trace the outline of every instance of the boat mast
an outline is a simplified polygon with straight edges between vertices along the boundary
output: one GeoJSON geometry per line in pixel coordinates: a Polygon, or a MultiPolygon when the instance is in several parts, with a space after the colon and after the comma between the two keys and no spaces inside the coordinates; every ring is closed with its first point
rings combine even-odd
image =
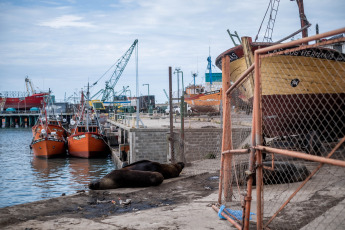
{"type": "MultiPolygon", "coordinates": [[[[301,24],[301,28],[305,27],[305,26],[309,25],[309,23],[304,12],[304,9],[303,0],[296,0],[299,10],[300,20],[301,24]]],[[[302,38],[308,37],[308,32],[307,28],[302,31],[302,38]]]]}
{"type": "Polygon", "coordinates": [[[212,91],[212,63],[210,53],[210,46],[209,49],[209,55],[207,59],[208,63],[207,69],[208,68],[209,70],[210,85],[210,91],[212,91]]]}
{"type": "Polygon", "coordinates": [[[89,130],[89,93],[90,95],[89,90],[89,84],[88,82],[87,91],[87,96],[86,100],[87,104],[86,103],[87,112],[86,116],[87,115],[86,127],[87,133],[89,130]]]}

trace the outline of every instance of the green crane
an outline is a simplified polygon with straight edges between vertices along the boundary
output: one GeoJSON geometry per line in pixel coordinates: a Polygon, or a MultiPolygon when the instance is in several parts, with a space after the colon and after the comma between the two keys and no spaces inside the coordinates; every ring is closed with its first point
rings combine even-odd
{"type": "Polygon", "coordinates": [[[96,85],[101,78],[111,69],[115,66],[115,69],[112,75],[109,80],[105,82],[105,88],[100,90],[91,97],[91,99],[96,98],[101,95],[102,95],[102,97],[101,101],[113,101],[116,96],[114,89],[124,70],[132,54],[134,49],[136,46],[138,42],[137,38],[134,42],[122,57],[115,62],[106,72],[106,73],[101,76],[92,86],[96,85]]]}

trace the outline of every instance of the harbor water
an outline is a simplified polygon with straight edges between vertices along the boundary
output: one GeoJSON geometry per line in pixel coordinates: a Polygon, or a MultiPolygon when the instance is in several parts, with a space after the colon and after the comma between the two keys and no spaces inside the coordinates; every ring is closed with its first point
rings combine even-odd
{"type": "Polygon", "coordinates": [[[64,158],[42,159],[35,157],[31,151],[29,145],[32,139],[32,133],[30,128],[16,128],[0,129],[0,208],[20,204],[61,196],[63,194],[67,195],[76,193],[79,190],[83,190],[87,189],[88,183],[91,181],[102,177],[114,169],[115,167],[110,157],[106,159],[98,159],[64,158]]]}

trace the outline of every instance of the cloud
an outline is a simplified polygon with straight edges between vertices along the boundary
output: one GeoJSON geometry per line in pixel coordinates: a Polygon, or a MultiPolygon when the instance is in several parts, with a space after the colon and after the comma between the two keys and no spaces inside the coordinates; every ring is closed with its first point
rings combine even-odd
{"type": "Polygon", "coordinates": [[[48,21],[40,23],[37,25],[44,26],[45,26],[58,29],[60,28],[69,27],[88,27],[88,28],[93,27],[95,26],[91,23],[82,21],[83,17],[78,16],[74,15],[63,15],[63,16],[55,18],[55,19],[48,21]]]}

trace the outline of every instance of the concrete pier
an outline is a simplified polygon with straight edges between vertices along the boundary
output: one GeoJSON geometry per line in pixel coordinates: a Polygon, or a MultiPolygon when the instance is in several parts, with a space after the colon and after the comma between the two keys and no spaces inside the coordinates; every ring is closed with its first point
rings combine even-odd
{"type": "MultiPolygon", "coordinates": [[[[2,128],[14,128],[25,127],[25,128],[34,126],[40,114],[36,112],[24,112],[20,111],[19,113],[0,113],[1,127],[2,128]]],[[[63,113],[58,115],[61,116],[69,121],[72,115],[71,113],[63,113]]]]}
{"type": "MultiPolygon", "coordinates": [[[[108,118],[106,126],[108,139],[118,137],[118,145],[114,146],[113,157],[118,159],[117,161],[119,165],[123,164],[120,159],[120,151],[119,147],[124,144],[129,146],[126,150],[127,156],[127,163],[133,162],[146,159],[163,163],[171,162],[170,142],[169,140],[170,136],[169,127],[170,125],[169,116],[157,114],[149,116],[141,116],[140,118],[143,123],[139,128],[134,127],[136,123],[132,116],[127,116],[130,118],[116,119],[108,118]]],[[[181,139],[181,122],[179,116],[173,118],[174,130],[174,153],[176,161],[190,162],[214,157],[220,154],[220,149],[222,137],[222,131],[220,117],[198,116],[200,117],[186,117],[184,124],[184,140],[181,139]]],[[[233,139],[234,147],[240,146],[250,135],[251,130],[250,123],[252,118],[248,116],[247,123],[243,122],[233,126],[233,139]]]]}

